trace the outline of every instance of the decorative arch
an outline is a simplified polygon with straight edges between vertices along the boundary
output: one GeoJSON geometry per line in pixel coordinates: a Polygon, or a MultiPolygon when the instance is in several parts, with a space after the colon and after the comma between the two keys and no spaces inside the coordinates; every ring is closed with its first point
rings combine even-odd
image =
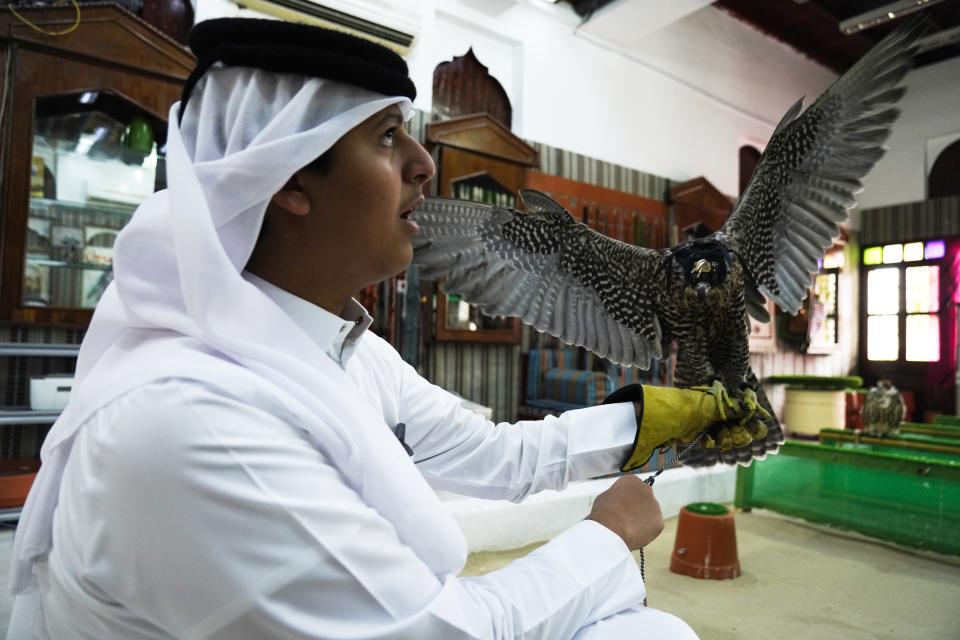
{"type": "Polygon", "coordinates": [[[433,111],[444,118],[453,118],[459,116],[486,113],[510,130],[512,119],[512,108],[506,92],[498,80],[490,74],[488,68],[478,60],[471,47],[464,55],[453,58],[453,60],[441,63],[435,68],[433,78],[433,111]]]}
{"type": "Polygon", "coordinates": [[[745,145],[740,147],[739,152],[739,193],[742,194],[746,188],[755,170],[761,156],[761,151],[750,145],[745,145]]]}
{"type": "Polygon", "coordinates": [[[931,199],[955,195],[960,195],[960,138],[942,150],[934,162],[927,179],[927,197],[931,199]]]}

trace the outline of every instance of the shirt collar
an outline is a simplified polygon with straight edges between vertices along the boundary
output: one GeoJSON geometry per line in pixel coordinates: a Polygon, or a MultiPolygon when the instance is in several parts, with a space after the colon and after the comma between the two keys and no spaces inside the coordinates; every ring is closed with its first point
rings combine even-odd
{"type": "Polygon", "coordinates": [[[340,316],[334,314],[285,290],[245,270],[242,275],[249,282],[255,286],[276,304],[325,352],[337,351],[332,356],[339,361],[340,350],[347,344],[356,342],[372,323],[373,319],[363,306],[353,298],[348,300],[340,316]],[[350,330],[345,329],[349,324],[350,330]]]}

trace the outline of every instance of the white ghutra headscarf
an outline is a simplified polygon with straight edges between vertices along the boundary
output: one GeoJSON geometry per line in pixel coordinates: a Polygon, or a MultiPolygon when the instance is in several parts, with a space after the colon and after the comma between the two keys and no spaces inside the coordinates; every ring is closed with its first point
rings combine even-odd
{"type": "Polygon", "coordinates": [[[43,464],[25,506],[15,538],[10,587],[15,596],[36,590],[34,566],[51,548],[53,518],[62,476],[77,432],[94,412],[134,386],[170,375],[215,381],[228,362],[238,363],[281,398],[311,442],[340,470],[346,482],[395,526],[400,537],[438,576],[458,572],[466,558],[466,545],[455,521],[442,510],[436,497],[380,417],[357,399],[359,392],[352,382],[288,316],[240,274],[253,250],[269,200],[293,174],[328,150],[340,137],[377,112],[396,103],[408,118],[413,108],[406,97],[387,97],[350,85],[319,78],[269,72],[253,68],[217,66],[204,76],[187,105],[181,125],[177,125],[178,104],[171,107],[167,149],[168,188],[144,201],[117,239],[114,256],[115,279],[99,303],[79,357],[76,383],[70,403],[48,435],[41,453],[43,464]],[[430,530],[428,540],[416,533],[430,530]]]}

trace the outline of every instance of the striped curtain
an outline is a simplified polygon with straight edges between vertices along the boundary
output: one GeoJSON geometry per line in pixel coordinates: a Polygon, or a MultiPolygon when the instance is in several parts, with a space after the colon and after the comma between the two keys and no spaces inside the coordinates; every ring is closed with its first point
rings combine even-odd
{"type": "Polygon", "coordinates": [[[861,214],[861,229],[860,236],[862,245],[878,244],[960,236],[960,195],[864,210],[861,214]]]}
{"type": "Polygon", "coordinates": [[[539,170],[544,173],[658,200],[664,200],[671,183],[669,179],[589,157],[534,141],[526,141],[538,151],[540,164],[539,170]]]}

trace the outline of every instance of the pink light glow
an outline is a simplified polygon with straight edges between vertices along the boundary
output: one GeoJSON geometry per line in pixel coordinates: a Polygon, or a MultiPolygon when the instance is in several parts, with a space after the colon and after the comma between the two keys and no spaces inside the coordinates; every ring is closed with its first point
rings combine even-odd
{"type": "Polygon", "coordinates": [[[947,264],[950,271],[947,273],[952,273],[952,280],[948,285],[952,290],[952,299],[954,303],[960,304],[960,245],[954,241],[951,244],[950,258],[947,264]]]}

